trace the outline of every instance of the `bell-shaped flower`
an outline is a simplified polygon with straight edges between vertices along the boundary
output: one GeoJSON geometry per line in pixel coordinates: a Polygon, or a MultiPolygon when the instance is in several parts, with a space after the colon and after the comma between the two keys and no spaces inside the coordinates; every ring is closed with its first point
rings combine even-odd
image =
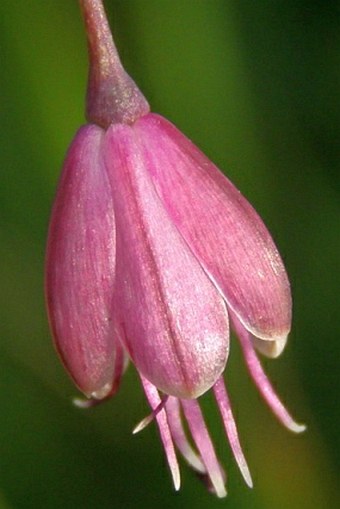
{"type": "MultiPolygon", "coordinates": [[[[303,427],[295,423],[280,402],[262,370],[255,353],[254,346],[270,356],[278,356],[290,329],[291,305],[289,285],[283,264],[270,235],[258,215],[242,195],[190,141],[165,119],[153,114],[146,114],[131,125],[112,124],[105,134],[103,149],[106,167],[111,186],[116,218],[116,275],[114,295],[114,308],[117,315],[118,333],[131,359],[140,373],[145,391],[159,425],[176,485],[178,481],[178,467],[173,458],[171,436],[179,448],[184,436],[179,408],[183,411],[200,456],[189,453],[187,440],[185,448],[188,461],[207,474],[218,496],[224,496],[224,476],[217,460],[196,399],[212,386],[219,406],[229,441],[246,482],[252,484],[250,474],[240,446],[228,396],[221,376],[228,354],[228,314],[240,340],[249,370],[260,391],[280,420],[293,431],[302,431],[303,427]],[[158,390],[167,396],[159,399],[158,390]]],[[[141,429],[150,421],[149,417],[136,428],[141,429]]]]}
{"type": "Polygon", "coordinates": [[[303,431],[304,426],[296,423],[282,404],[262,369],[256,350],[270,357],[277,357],[284,349],[291,324],[291,292],[284,265],[268,231],[257,213],[229,180],[181,133],[166,119],[151,113],[144,97],[122,67],[111,36],[101,0],[80,0],[88,35],[90,64],[87,113],[90,124],[79,131],[68,153],[52,216],[48,245],[46,289],[50,320],[57,348],[66,367],[80,389],[90,398],[88,406],[113,394],[129,357],[138,371],[152,412],[133,431],[139,431],[156,419],[176,490],[180,485],[180,475],[176,455],[176,448],[219,497],[226,496],[225,475],[217,457],[198,402],[199,397],[212,388],[232,451],[247,485],[252,486],[251,476],[242,451],[223,375],[229,352],[229,322],[238,337],[249,372],[263,397],[280,421],[293,432],[303,431]],[[185,431],[184,419],[192,436],[194,447],[190,444],[185,431]]]}

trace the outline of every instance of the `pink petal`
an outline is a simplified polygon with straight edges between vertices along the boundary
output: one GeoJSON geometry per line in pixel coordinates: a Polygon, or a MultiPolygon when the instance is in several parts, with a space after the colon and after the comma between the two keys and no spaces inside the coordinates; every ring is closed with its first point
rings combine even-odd
{"type": "Polygon", "coordinates": [[[166,403],[166,408],[167,418],[172,437],[178,449],[191,467],[198,472],[205,475],[207,472],[201,458],[191,446],[188,440],[183,426],[179,400],[177,398],[170,396],[166,403]]]}
{"type": "Polygon", "coordinates": [[[249,488],[253,486],[253,484],[250,472],[240,444],[236,424],[232,412],[230,402],[222,376],[216,383],[213,388],[223,421],[226,433],[235,458],[244,479],[249,488]]]}
{"type": "Polygon", "coordinates": [[[248,202],[225,176],[179,131],[170,123],[161,117],[154,114],[149,114],[136,121],[135,127],[143,143],[144,150],[143,157],[148,160],[148,170],[159,194],[171,218],[198,259],[224,296],[229,306],[236,314],[247,329],[260,338],[272,340],[278,337],[286,336],[290,328],[291,318],[291,300],[289,284],[282,261],[269,233],[259,216],[248,202]]]}
{"type": "Polygon", "coordinates": [[[213,488],[219,498],[225,497],[227,493],[225,487],[224,473],[219,464],[212,442],[205,424],[201,410],[197,401],[195,400],[183,400],[181,402],[189,427],[195,443],[200,453],[201,457],[206,469],[213,488]]]}
{"type": "Polygon", "coordinates": [[[148,380],[165,393],[179,397],[197,397],[211,387],[224,369],[228,352],[229,336],[227,311],[223,300],[207,276],[170,219],[156,193],[147,170],[149,160],[141,153],[141,143],[132,126],[112,125],[107,132],[105,140],[105,159],[114,197],[117,232],[117,255],[115,301],[119,324],[125,338],[124,343],[129,354],[138,369],[148,380]]]}
{"type": "Polygon", "coordinates": [[[86,126],[79,130],[67,154],[53,210],[49,231],[46,266],[46,294],[49,316],[57,350],[60,354],[65,365],[78,387],[87,395],[98,399],[105,398],[113,389],[113,384],[117,383],[115,370],[122,362],[122,352],[116,353],[111,305],[115,267],[115,231],[114,214],[110,188],[100,153],[104,131],[94,126],[86,126]]]}
{"type": "Polygon", "coordinates": [[[298,433],[302,432],[306,429],[306,425],[299,424],[294,420],[280,400],[266,375],[257,357],[252,344],[251,337],[249,333],[238,320],[235,316],[233,319],[233,325],[238,336],[249,372],[261,395],[281,423],[286,427],[292,431],[298,433]]]}
{"type": "MultiPolygon", "coordinates": [[[[165,408],[162,408],[155,416],[159,429],[161,438],[173,480],[174,486],[176,490],[180,490],[180,473],[176,455],[170,430],[167,419],[165,408]]],[[[146,396],[153,411],[156,411],[161,403],[161,400],[158,393],[157,388],[141,375],[141,379],[146,396]]]]}

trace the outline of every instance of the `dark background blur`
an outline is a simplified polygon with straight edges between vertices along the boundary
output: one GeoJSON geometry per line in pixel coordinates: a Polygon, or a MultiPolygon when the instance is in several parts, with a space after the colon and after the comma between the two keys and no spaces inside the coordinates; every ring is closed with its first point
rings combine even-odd
{"type": "Polygon", "coordinates": [[[228,472],[228,498],[222,502],[212,497],[183,463],[181,492],[174,493],[155,424],[133,438],[130,430],[148,411],[133,366],[128,371],[118,395],[110,403],[86,412],[73,407],[70,400],[77,393],[63,370],[52,347],[45,314],[43,292],[44,250],[49,214],[64,154],[77,128],[84,122],[83,109],[87,67],[85,38],[76,0],[2,0],[0,6],[0,116],[0,509],[24,509],[171,508],[303,509],[340,507],[338,476],[340,458],[339,407],[339,245],[340,17],[338,2],[284,0],[106,0],[106,5],[122,60],[156,111],[169,118],[210,156],[230,177],[260,212],[279,246],[291,278],[294,301],[294,326],[285,354],[276,361],[264,361],[266,370],[295,418],[308,424],[308,431],[298,437],[281,428],[260,399],[246,375],[236,340],[233,345],[227,370],[229,387],[244,447],[255,482],[253,491],[246,488],[232,459],[212,401],[204,397],[206,416],[222,461],[228,472]]]}

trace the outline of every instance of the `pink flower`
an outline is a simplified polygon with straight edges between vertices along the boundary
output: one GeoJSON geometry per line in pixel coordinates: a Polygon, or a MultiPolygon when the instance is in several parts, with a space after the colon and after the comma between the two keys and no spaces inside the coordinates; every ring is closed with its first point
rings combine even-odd
{"type": "Polygon", "coordinates": [[[291,299],[289,283],[282,261],[270,235],[257,213],[235,187],[193,144],[170,123],[160,116],[150,113],[147,102],[120,64],[100,0],[81,0],[89,39],[90,69],[88,100],[88,118],[92,125],[81,128],[72,144],[65,162],[51,221],[48,244],[46,290],[50,321],[57,349],[65,365],[78,387],[90,398],[88,405],[110,396],[116,391],[129,357],[138,370],[152,413],[137,426],[135,433],[156,418],[176,490],[181,484],[175,448],[179,450],[191,466],[206,479],[219,498],[225,496],[225,476],[218,460],[197,399],[209,389],[213,390],[232,451],[247,484],[252,487],[251,476],[241,448],[223,376],[229,352],[229,323],[238,336],[249,372],[260,392],[280,421],[292,431],[301,432],[305,426],[295,423],[276,395],[257,358],[256,350],[270,357],[277,357],[284,348],[291,325],[291,299]],[[197,450],[193,450],[184,431],[182,419],[186,420],[197,450]]]}

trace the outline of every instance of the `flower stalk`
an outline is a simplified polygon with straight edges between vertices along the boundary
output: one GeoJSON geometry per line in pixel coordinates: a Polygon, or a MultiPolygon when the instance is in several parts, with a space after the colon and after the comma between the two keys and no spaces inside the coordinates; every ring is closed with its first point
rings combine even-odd
{"type": "Polygon", "coordinates": [[[86,116],[88,121],[106,129],[112,123],[123,123],[132,124],[138,118],[149,112],[149,105],[142,93],[124,69],[122,65],[115,45],[112,36],[103,5],[102,0],[80,0],[80,7],[83,14],[88,43],[89,69],[86,116]]]}

